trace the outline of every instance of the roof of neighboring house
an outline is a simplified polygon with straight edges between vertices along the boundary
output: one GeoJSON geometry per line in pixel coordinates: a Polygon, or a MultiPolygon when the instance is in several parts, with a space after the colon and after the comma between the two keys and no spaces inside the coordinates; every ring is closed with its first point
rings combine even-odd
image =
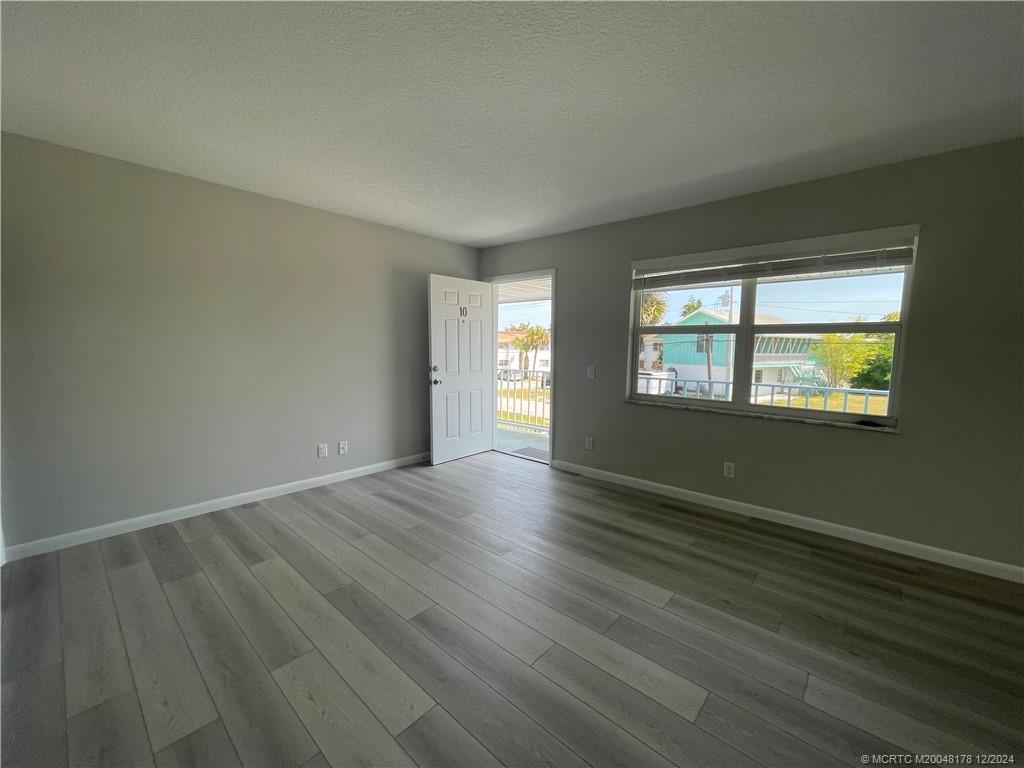
{"type": "MultiPolygon", "coordinates": [[[[729,323],[729,318],[728,313],[706,307],[700,307],[681,318],[677,324],[682,324],[698,315],[704,315],[719,323],[729,323]]],[[[781,324],[787,322],[782,318],[777,316],[765,314],[755,314],[754,324],[781,324]]],[[[739,323],[738,313],[734,318],[733,323],[739,323]]]]}
{"type": "Polygon", "coordinates": [[[526,332],[520,331],[499,330],[497,335],[498,343],[509,343],[513,340],[524,336],[526,332]]]}

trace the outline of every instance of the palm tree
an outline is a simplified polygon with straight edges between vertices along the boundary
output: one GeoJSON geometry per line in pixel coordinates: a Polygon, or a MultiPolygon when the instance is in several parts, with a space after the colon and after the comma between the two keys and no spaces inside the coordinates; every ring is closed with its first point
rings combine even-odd
{"type": "MultiPolygon", "coordinates": [[[[642,326],[655,326],[661,324],[667,311],[667,298],[665,292],[643,292],[640,314],[640,322],[642,326]]],[[[641,349],[646,348],[653,338],[651,334],[645,334],[641,341],[641,349]]],[[[660,370],[663,353],[659,353],[658,357],[653,363],[653,367],[660,370]]]]}
{"type": "Polygon", "coordinates": [[[520,369],[526,369],[530,361],[529,355],[533,352],[533,369],[536,369],[537,353],[541,349],[547,348],[550,344],[550,330],[543,327],[526,323],[522,323],[509,326],[504,330],[518,334],[511,341],[511,346],[519,352],[520,369]]]}
{"type": "Polygon", "coordinates": [[[685,317],[703,306],[703,300],[692,295],[691,295],[680,311],[680,319],[685,318],[685,317]]]}
{"type": "Polygon", "coordinates": [[[531,349],[528,333],[531,326],[527,323],[521,323],[519,324],[507,326],[505,330],[517,334],[511,341],[511,345],[519,354],[519,369],[526,369],[528,362],[528,356],[531,349]]]}
{"type": "Polygon", "coordinates": [[[550,344],[550,330],[539,326],[529,326],[526,331],[526,338],[529,347],[533,352],[533,362],[531,366],[531,370],[536,370],[537,357],[539,350],[547,348],[550,344]]]}
{"type": "Polygon", "coordinates": [[[641,325],[646,326],[660,325],[667,311],[667,298],[665,292],[645,292],[643,295],[640,316],[641,325]]]}

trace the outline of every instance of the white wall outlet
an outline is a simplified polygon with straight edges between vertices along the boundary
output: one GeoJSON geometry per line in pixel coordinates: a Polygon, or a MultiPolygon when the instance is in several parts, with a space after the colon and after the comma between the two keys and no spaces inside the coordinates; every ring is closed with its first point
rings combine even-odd
{"type": "Polygon", "coordinates": [[[729,479],[735,479],[735,462],[723,462],[723,477],[729,479]]]}
{"type": "Polygon", "coordinates": [[[589,364],[586,369],[586,373],[587,379],[595,379],[596,371],[595,366],[589,364]]]}
{"type": "Polygon", "coordinates": [[[585,436],[585,450],[593,450],[593,438],[590,436],[585,436]]]}
{"type": "Polygon", "coordinates": [[[348,441],[338,441],[338,455],[348,455],[348,441]]]}
{"type": "Polygon", "coordinates": [[[317,458],[326,458],[328,454],[328,443],[320,443],[317,447],[317,458]]]}

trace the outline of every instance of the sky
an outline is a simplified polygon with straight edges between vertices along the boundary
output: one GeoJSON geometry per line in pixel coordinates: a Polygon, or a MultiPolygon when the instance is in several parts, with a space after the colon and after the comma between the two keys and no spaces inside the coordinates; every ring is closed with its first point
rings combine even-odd
{"type": "MultiPolygon", "coordinates": [[[[848,322],[862,318],[866,320],[881,320],[884,314],[900,310],[903,279],[903,273],[883,273],[874,275],[764,283],[758,283],[756,313],[776,316],[787,322],[848,322]]],[[[666,292],[668,307],[664,322],[673,325],[679,318],[682,307],[692,295],[702,299],[704,306],[714,307],[729,287],[718,286],[711,288],[683,288],[666,292]]],[[[735,317],[738,322],[740,289],[738,285],[734,290],[735,317]]]]}
{"type": "MultiPolygon", "coordinates": [[[[777,316],[787,322],[844,322],[858,319],[881,320],[883,315],[900,309],[904,274],[900,273],[883,273],[864,276],[759,283],[757,294],[757,313],[777,316]]],[[[550,300],[498,305],[498,330],[524,322],[547,328],[551,327],[550,300]]],[[[729,288],[717,286],[710,288],[684,288],[665,292],[668,306],[664,322],[673,325],[679,318],[682,307],[692,295],[703,300],[704,306],[715,307],[729,288]]],[[[738,322],[740,290],[738,284],[734,291],[735,317],[738,322]]]]}
{"type": "Polygon", "coordinates": [[[537,300],[539,301],[520,302],[508,304],[499,304],[498,311],[498,329],[503,330],[512,325],[517,325],[524,322],[546,328],[551,328],[551,300],[537,300]]]}

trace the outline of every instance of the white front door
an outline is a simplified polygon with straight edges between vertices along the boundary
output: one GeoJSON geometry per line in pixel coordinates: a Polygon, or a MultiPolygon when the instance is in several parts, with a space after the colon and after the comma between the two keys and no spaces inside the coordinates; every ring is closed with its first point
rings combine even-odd
{"type": "Polygon", "coordinates": [[[431,405],[431,464],[437,464],[492,449],[494,389],[495,382],[493,341],[492,284],[439,275],[429,275],[429,338],[431,405]]]}

